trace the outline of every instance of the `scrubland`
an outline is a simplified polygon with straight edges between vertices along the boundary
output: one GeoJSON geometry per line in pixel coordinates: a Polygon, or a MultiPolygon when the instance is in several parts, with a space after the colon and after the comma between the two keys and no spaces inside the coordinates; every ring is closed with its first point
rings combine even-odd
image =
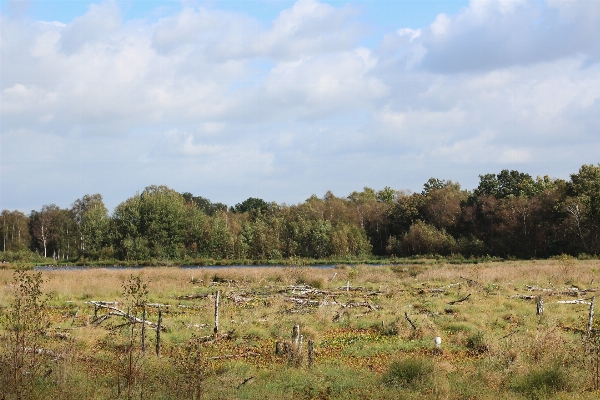
{"type": "Polygon", "coordinates": [[[306,267],[195,269],[154,267],[132,270],[101,269],[42,271],[39,283],[34,272],[18,274],[11,270],[0,270],[2,398],[114,399],[119,398],[174,399],[245,399],[266,398],[311,399],[384,399],[391,398],[438,399],[545,398],[578,399],[599,397],[600,323],[588,330],[590,304],[600,285],[600,262],[564,258],[557,260],[497,262],[464,265],[429,262],[393,266],[339,265],[332,269],[306,267]],[[157,330],[117,315],[115,309],[154,324],[161,309],[160,357],[156,352],[157,330]],[[219,291],[219,330],[214,334],[216,295],[219,291]],[[302,347],[291,338],[293,326],[300,326],[302,347]],[[308,362],[309,341],[314,345],[314,363],[308,362]],[[109,302],[114,309],[94,307],[96,301],[109,302]],[[541,295],[544,313],[535,312],[541,295]],[[434,337],[441,337],[441,348],[434,347],[434,337]],[[558,303],[576,300],[580,303],[558,303]]]}

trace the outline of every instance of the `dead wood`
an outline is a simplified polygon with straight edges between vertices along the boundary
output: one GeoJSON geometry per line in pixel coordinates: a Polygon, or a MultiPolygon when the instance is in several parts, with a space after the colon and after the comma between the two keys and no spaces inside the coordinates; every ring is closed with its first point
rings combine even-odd
{"type": "Polygon", "coordinates": [[[254,379],[254,376],[252,376],[250,377],[245,379],[237,386],[237,390],[238,389],[242,386],[244,385],[251,380],[254,379]]]}
{"type": "Polygon", "coordinates": [[[210,295],[208,294],[203,294],[197,293],[199,294],[194,294],[184,295],[176,297],[177,300],[191,300],[201,298],[206,298],[210,295]]]}
{"type": "Polygon", "coordinates": [[[524,300],[535,300],[536,296],[530,295],[513,295],[515,296],[511,296],[511,298],[516,298],[524,300]]]}
{"type": "Polygon", "coordinates": [[[217,360],[224,359],[239,358],[249,356],[260,356],[260,354],[259,353],[251,352],[246,352],[246,353],[235,355],[237,354],[228,354],[219,356],[209,357],[206,359],[211,360],[217,360]]]}
{"type": "MultiPolygon", "coordinates": [[[[99,325],[104,321],[111,316],[119,316],[124,318],[128,320],[128,322],[132,324],[135,323],[145,324],[153,329],[157,330],[157,324],[153,323],[153,322],[141,319],[110,305],[107,305],[106,302],[90,301],[89,303],[93,304],[96,308],[104,308],[110,310],[107,314],[101,317],[96,318],[92,323],[99,325]]],[[[162,331],[166,331],[166,328],[163,324],[160,328],[162,331]]]]}
{"type": "Polygon", "coordinates": [[[452,305],[460,303],[466,301],[471,295],[472,294],[468,294],[468,295],[463,298],[462,298],[458,300],[452,301],[446,304],[452,305]]]}
{"type": "Polygon", "coordinates": [[[414,330],[416,330],[417,329],[415,325],[408,315],[408,314],[405,310],[405,318],[409,323],[414,330]]]}
{"type": "Polygon", "coordinates": [[[583,304],[590,305],[591,303],[592,302],[585,300],[587,299],[578,299],[576,300],[569,300],[557,301],[557,303],[562,304],[583,304]]]}

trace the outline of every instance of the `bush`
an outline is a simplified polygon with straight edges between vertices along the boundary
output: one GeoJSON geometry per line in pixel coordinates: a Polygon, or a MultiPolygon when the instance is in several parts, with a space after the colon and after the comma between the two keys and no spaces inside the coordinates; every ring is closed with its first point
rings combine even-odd
{"type": "Polygon", "coordinates": [[[392,362],[383,376],[382,380],[384,385],[392,388],[413,389],[413,390],[430,387],[433,381],[434,366],[432,361],[419,358],[408,358],[401,360],[392,362]]]}
{"type": "Polygon", "coordinates": [[[528,373],[518,380],[513,387],[515,390],[524,394],[531,398],[546,398],[551,395],[561,391],[566,391],[570,389],[570,381],[568,375],[564,369],[556,365],[552,365],[539,368],[528,373]]]}
{"type": "Polygon", "coordinates": [[[438,230],[433,226],[417,220],[409,229],[408,233],[403,236],[402,243],[403,253],[409,255],[437,254],[442,255],[448,255],[452,253],[456,246],[456,242],[453,237],[443,230],[438,230]]]}
{"type": "Polygon", "coordinates": [[[487,343],[486,345],[483,332],[478,332],[468,336],[466,342],[466,346],[472,353],[479,354],[486,352],[488,349],[487,343]]]}

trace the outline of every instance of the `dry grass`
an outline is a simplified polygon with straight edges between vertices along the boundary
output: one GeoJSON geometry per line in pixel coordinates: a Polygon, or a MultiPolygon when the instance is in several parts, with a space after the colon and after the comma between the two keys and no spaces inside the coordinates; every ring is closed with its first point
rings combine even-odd
{"type": "MultiPolygon", "coordinates": [[[[558,300],[593,296],[593,291],[574,297],[567,294],[576,285],[580,290],[594,288],[600,266],[598,261],[553,260],[459,265],[430,264],[414,267],[358,266],[327,269],[302,267],[262,268],[185,269],[161,267],[132,270],[105,269],[44,271],[44,292],[51,293],[52,330],[68,331],[70,335],[69,348],[80,375],[106,371],[106,382],[116,379],[115,364],[109,360],[115,355],[108,323],[97,326],[91,324],[94,311],[88,300],[121,301],[124,281],[134,274],[148,284],[150,302],[166,304],[163,322],[170,330],[163,335],[163,359],[152,361],[147,368],[167,374],[177,382],[177,361],[169,359],[192,345],[205,358],[227,356],[210,361],[202,373],[205,393],[227,398],[271,397],[278,391],[288,398],[344,398],[348,394],[334,383],[326,383],[335,369],[343,369],[355,379],[336,378],[364,398],[404,397],[409,398],[516,398],[536,392],[535,384],[546,375],[568,373],[573,385],[562,387],[554,395],[564,398],[595,398],[591,388],[591,374],[582,353],[581,331],[586,327],[588,305],[557,304],[558,300]],[[436,376],[431,387],[410,391],[382,386],[379,379],[394,361],[406,355],[433,360],[436,376]],[[292,325],[300,325],[306,347],[308,340],[315,340],[318,367],[312,370],[290,366],[285,360],[274,355],[275,341],[290,339],[292,325]],[[230,332],[230,340],[203,343],[196,338],[212,334],[214,292],[221,290],[220,332],[230,332]],[[559,370],[543,371],[527,380],[520,379],[524,373],[539,365],[559,366],[559,370]],[[545,314],[537,317],[535,302],[521,297],[541,295],[545,297],[545,314]],[[260,391],[250,383],[236,387],[250,375],[258,381],[273,381],[260,391]],[[285,288],[301,284],[309,285],[318,290],[305,295],[285,288]],[[432,350],[435,336],[442,337],[442,352],[432,350]],[[207,294],[194,300],[177,300],[178,295],[207,294]],[[291,298],[317,301],[313,304],[298,305],[291,298]],[[406,312],[418,329],[413,329],[404,318],[406,312]],[[351,290],[344,290],[348,281],[351,290]]],[[[0,270],[0,303],[4,308],[11,303],[12,271],[0,270]]],[[[94,391],[97,398],[112,398],[114,391],[94,391]]],[[[157,312],[151,308],[148,320],[156,321],[157,312]]],[[[83,386],[88,390],[95,385],[84,379],[83,386]]],[[[76,372],[61,368],[63,376],[76,372]]],[[[149,346],[154,346],[153,337],[149,337],[149,346]]]]}

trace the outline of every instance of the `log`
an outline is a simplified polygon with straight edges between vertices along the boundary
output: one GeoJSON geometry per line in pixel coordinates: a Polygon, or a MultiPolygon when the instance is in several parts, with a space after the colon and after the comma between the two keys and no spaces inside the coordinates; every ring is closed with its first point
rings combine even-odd
{"type": "Polygon", "coordinates": [[[558,304],[586,304],[588,305],[592,303],[584,299],[578,299],[576,300],[569,300],[557,301],[558,304]]]}

